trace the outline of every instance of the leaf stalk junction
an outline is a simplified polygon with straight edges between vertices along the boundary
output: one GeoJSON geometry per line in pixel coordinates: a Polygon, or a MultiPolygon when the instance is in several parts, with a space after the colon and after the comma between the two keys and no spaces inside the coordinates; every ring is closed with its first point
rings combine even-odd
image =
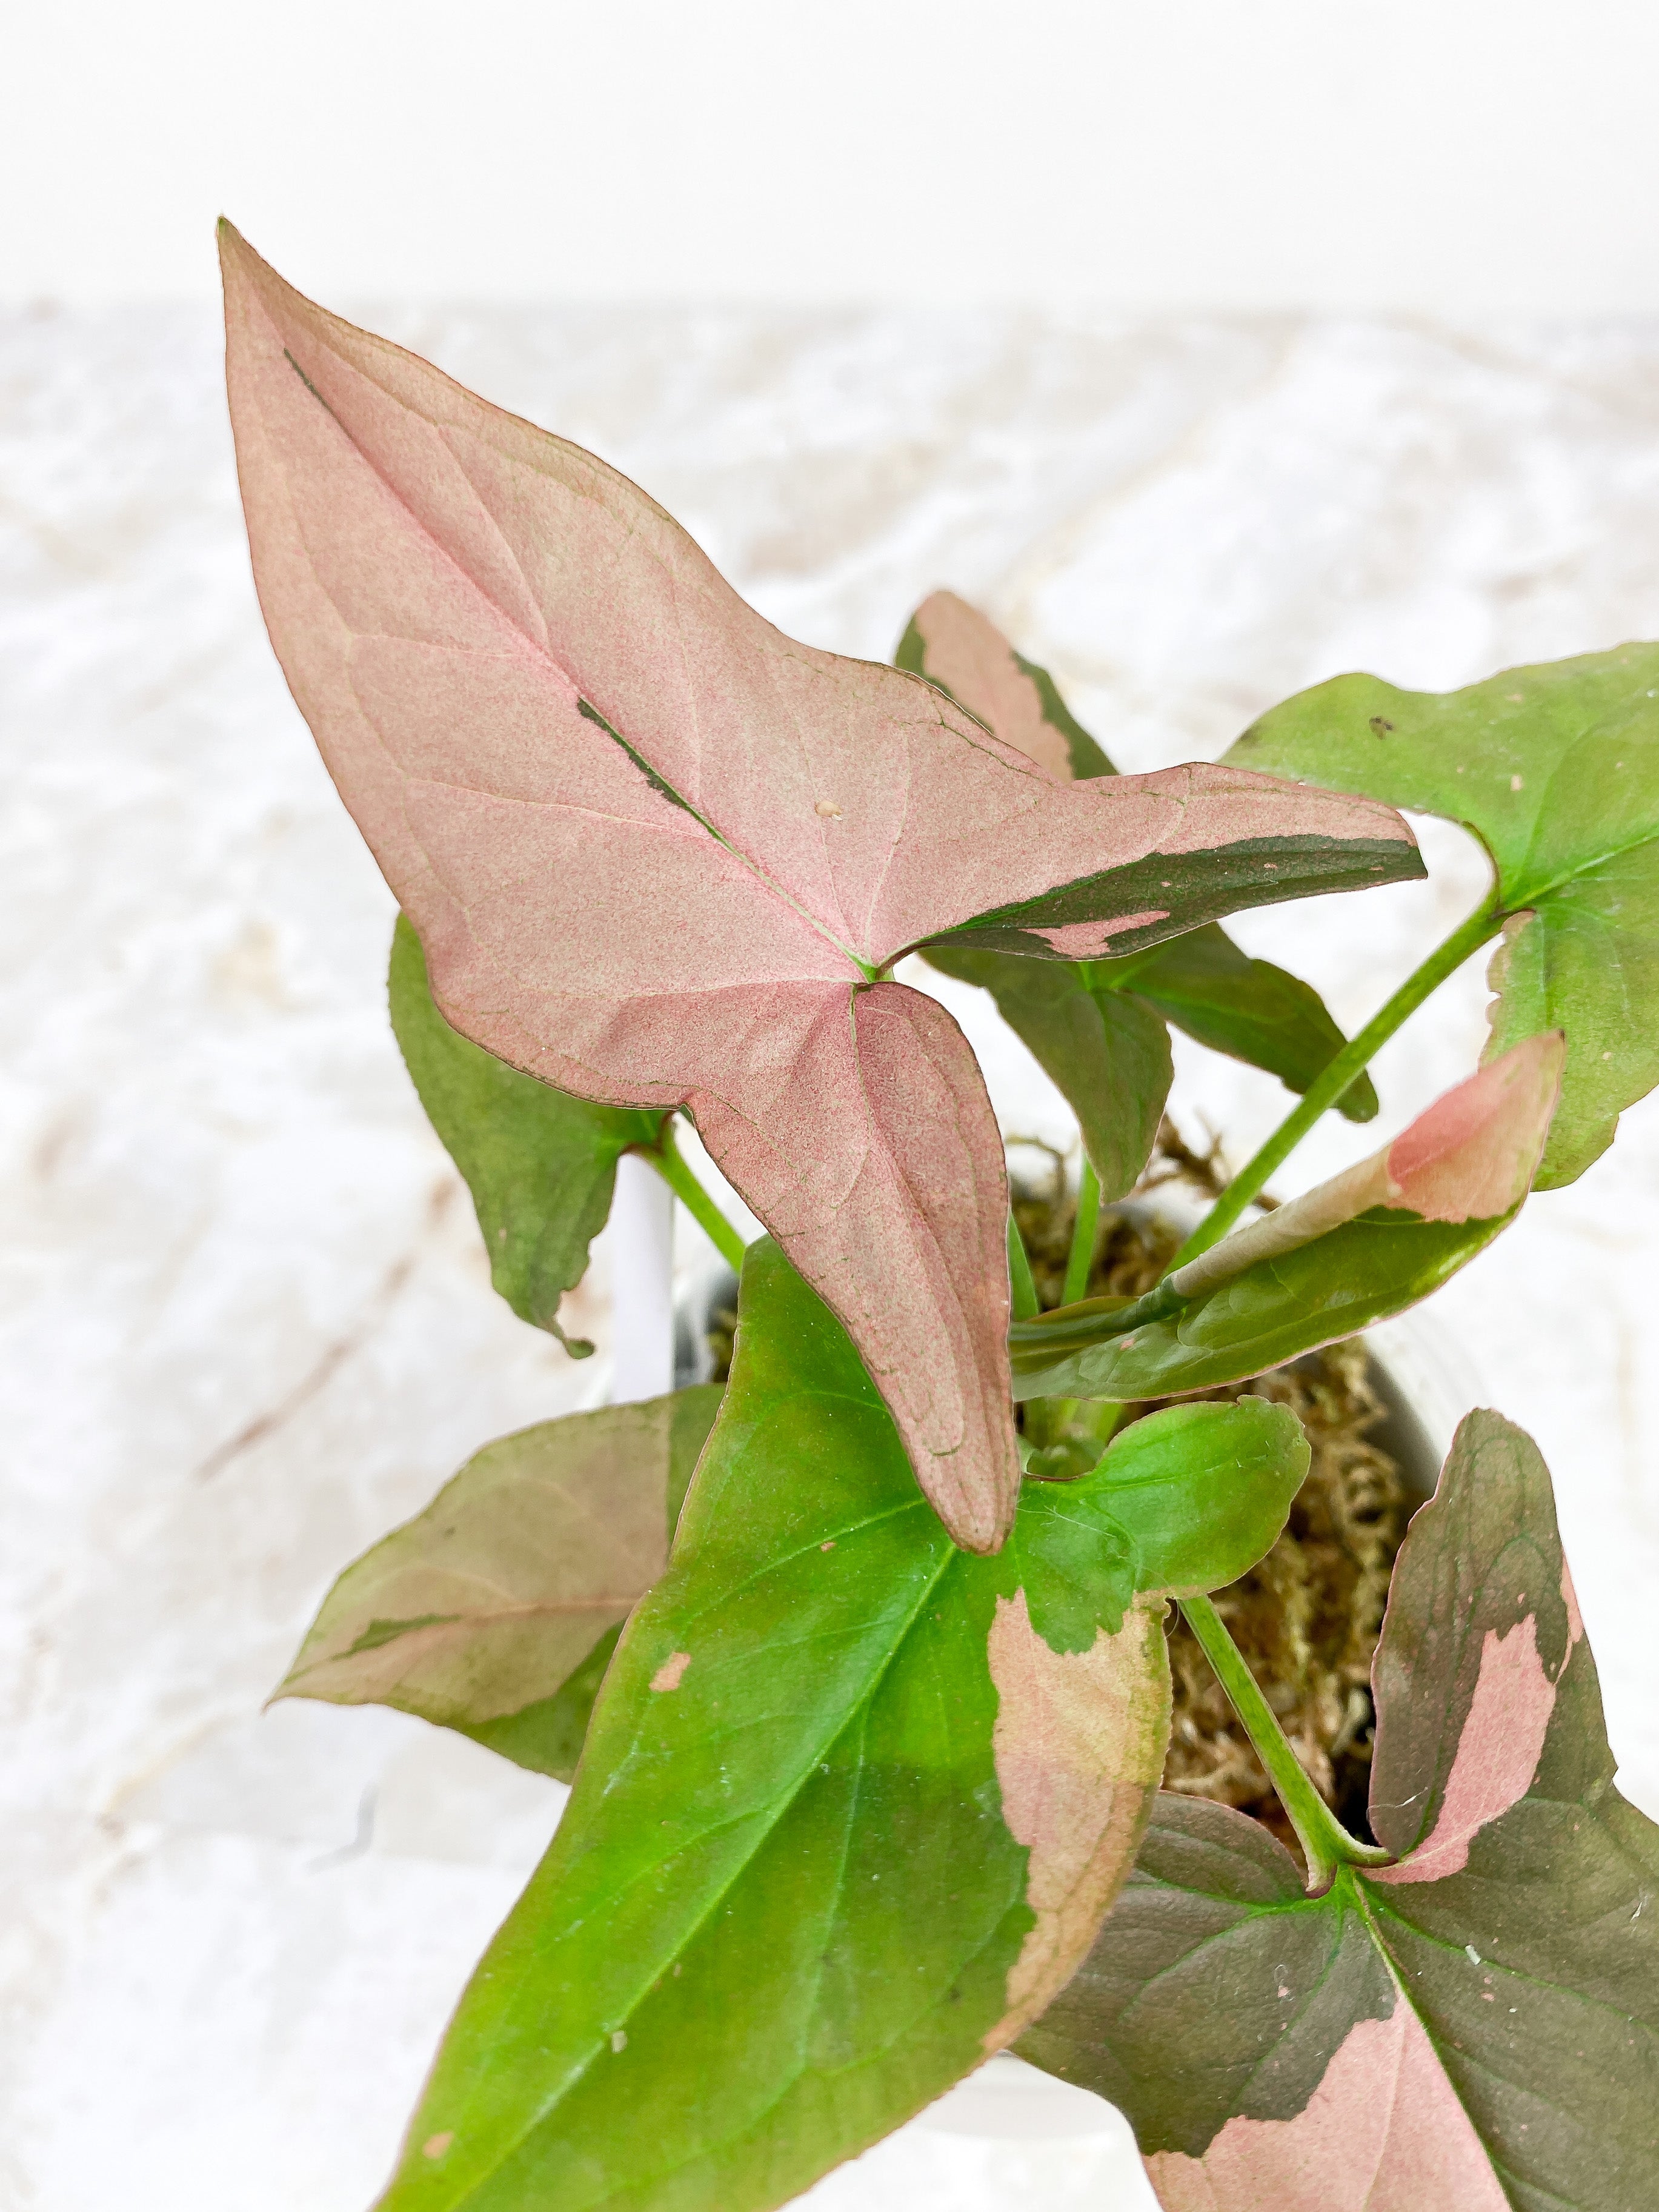
{"type": "MultiPolygon", "coordinates": [[[[1169,1291],[1168,1275],[1214,1244],[1235,1224],[1276,1170],[1327,1110],[1335,1106],[1379,1050],[1443,981],[1498,933],[1505,915],[1495,890],[1413,971],[1367,1024],[1332,1059],[1278,1128],[1234,1178],[1172,1260],[1164,1281],[1120,1316],[1127,1326],[1139,1326],[1181,1304],[1169,1291]]],[[[1228,1629],[1209,1597],[1181,1600],[1182,1610],[1273,1784],[1305,1854],[1310,1893],[1326,1890],[1342,1866],[1382,1863],[1391,1855],[1349,1834],[1316,1790],[1228,1629]]],[[[744,1243],[691,1170],[666,1127],[660,1150],[645,1153],[734,1269],[741,1272],[744,1243]]],[[[1102,1204],[1099,1181],[1085,1157],[1080,1172],[1077,1215],[1065,1279],[1064,1298],[1068,1305],[1085,1297],[1102,1204]]],[[[1008,1237],[1013,1318],[1022,1322],[1037,1315],[1038,1301],[1024,1245],[1010,1214],[1008,1237]]]]}

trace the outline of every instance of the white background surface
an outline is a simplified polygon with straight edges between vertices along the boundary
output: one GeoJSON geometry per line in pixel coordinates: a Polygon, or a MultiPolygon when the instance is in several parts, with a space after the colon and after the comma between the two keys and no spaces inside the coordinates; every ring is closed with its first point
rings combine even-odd
{"type": "Polygon", "coordinates": [[[0,96],[0,298],[206,295],[212,284],[210,218],[222,210],[296,283],[330,296],[686,298],[1097,302],[1142,309],[1359,307],[1421,313],[1659,311],[1659,136],[1651,126],[1659,13],[1640,0],[472,0],[463,9],[435,0],[82,0],[9,12],[0,96]]]}
{"type": "MultiPolygon", "coordinates": [[[[268,652],[249,585],[209,313],[131,310],[19,316],[0,325],[0,652],[6,795],[0,866],[5,1544],[0,1547],[0,1965],[8,1999],[0,2205],[53,2212],[359,2212],[375,2190],[453,1994],[552,1827],[557,1790],[402,1716],[262,1703],[338,1566],[419,1506],[480,1442],[605,1388],[494,1300],[464,1195],[415,1105],[383,1015],[391,902],[325,777],[268,652]]],[[[1046,661],[1126,769],[1216,754],[1265,703],[1350,665],[1431,685],[1659,629],[1659,332],[890,313],[408,310],[390,325],[481,389],[603,451],[676,509],[769,615],[817,643],[881,655],[923,592],[945,581],[978,598],[1046,661]]],[[[1556,1471],[1562,1521],[1631,1792],[1659,1813],[1659,1717],[1649,1639],[1659,1570],[1651,1255],[1659,1235],[1659,1108],[1649,1101],[1587,1181],[1546,1198],[1429,1309],[1484,1396],[1535,1431],[1556,1471]]],[[[1351,1028],[1476,900],[1482,870],[1460,833],[1428,825],[1431,882],[1244,918],[1237,935],[1313,978],[1351,1028]]],[[[1109,2137],[1030,2148],[911,2131],[822,2188],[836,2212],[1038,2212],[1108,2206],[1109,2137]]],[[[1382,1122],[1322,1125],[1287,1188],[1359,1156],[1474,1063],[1483,1029],[1478,963],[1381,1057],[1382,1122]]],[[[1248,1148],[1285,1107],[1272,1080],[1183,1048],[1181,1096],[1248,1148]]],[[[956,993],[1014,1128],[1064,1131],[1057,1101],[970,993],[956,993]]],[[[574,1322],[606,1340],[603,1263],[574,1322]]]]}

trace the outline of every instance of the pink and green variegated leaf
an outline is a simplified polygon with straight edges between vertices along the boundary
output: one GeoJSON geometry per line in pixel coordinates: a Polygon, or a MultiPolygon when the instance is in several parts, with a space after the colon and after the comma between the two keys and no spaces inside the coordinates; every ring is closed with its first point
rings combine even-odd
{"type": "Polygon", "coordinates": [[[1134,1856],[1168,1742],[1170,1678],[1161,1619],[1167,1594],[1215,1587],[1273,1544],[1305,1471],[1308,1449],[1292,1415],[1262,1403],[1169,1408],[1115,1437],[1088,1478],[1024,1486],[1012,1538],[994,1559],[956,1549],[915,1488],[899,1437],[844,1331],[768,1239],[746,1253],[732,1377],[681,1516],[670,1568],[630,1616],[600,1693],[573,1796],[548,1855],[482,1963],[447,2033],[384,2204],[387,2212],[769,2212],[928,2103],[1034,2020],[1079,1963],[1134,1856]]]}
{"type": "Polygon", "coordinates": [[[1659,1082],[1659,644],[1635,642],[1551,664],[1516,667],[1449,694],[1408,692],[1362,673],[1334,678],[1272,708],[1233,747],[1230,760],[1447,817],[1478,835],[1492,857],[1504,933],[1490,969],[1493,1054],[1531,1034],[1560,1029],[1569,1043],[1562,1098],[1538,1181],[1545,1190],[1571,1182],[1612,1142],[1620,1113],[1659,1082]]]}
{"type": "Polygon", "coordinates": [[[1475,1413],[1462,1426],[1434,1500],[1414,1520],[1398,1562],[1374,1672],[1378,1725],[1370,1811],[1377,1836],[1407,1854],[1391,1866],[1344,1870],[1322,1898],[1307,1899],[1291,1857],[1258,1826],[1227,1808],[1160,1796],[1133,1876],[1079,1976],[1020,2046],[1026,2057],[1115,2100],[1128,2113],[1165,2212],[1646,2212],[1659,2198],[1659,1830],[1616,1791],[1596,1677],[1559,1541],[1548,1474],[1531,1440],[1495,1413],[1475,1413]]]}
{"type": "Polygon", "coordinates": [[[575,1771],[594,1697],[628,1613],[664,1571],[686,1488],[721,1401],[720,1388],[709,1384],[649,1401],[568,1415],[505,1437],[477,1453],[426,1509],[346,1569],[331,1589],[276,1695],[349,1705],[384,1704],[463,1733],[524,1766],[568,1782],[575,1771]]]}
{"type": "MultiPolygon", "coordinates": [[[[1303,1092],[1346,1042],[1315,990],[1273,963],[1249,958],[1214,922],[1136,954],[1057,965],[976,945],[933,945],[925,957],[945,974],[991,991],[1001,1013],[1072,1105],[1103,1196],[1110,1200],[1132,1188],[1151,1153],[1172,1073],[1165,1022],[1172,1022],[1200,1042],[1279,1076],[1293,1091],[1303,1092]]],[[[935,592],[916,610],[896,655],[896,664],[926,678],[1055,777],[1067,781],[1115,774],[1112,763],[1067,709],[1049,672],[1020,655],[988,619],[951,592],[935,592]]],[[[1369,1077],[1358,1077],[1339,1104],[1356,1121],[1374,1118],[1378,1103],[1369,1077]]]]}
{"type": "Polygon", "coordinates": [[[1543,1151],[1559,1085],[1564,1049],[1559,1033],[1530,1038],[1443,1096],[1381,1152],[1212,1246],[1136,1303],[1096,1299],[1013,1325],[1011,1334],[1016,1397],[1070,1395],[1128,1401],[1182,1395],[1245,1378],[1367,1327],[1423,1299],[1509,1225],[1525,1198],[1543,1151]]]}
{"type": "Polygon", "coordinates": [[[897,1423],[922,1486],[962,1543],[993,1548],[1010,1525],[1019,1471],[1006,1389],[1006,1184],[1001,1146],[978,1070],[956,1024],[926,997],[882,979],[903,951],[993,917],[994,934],[1047,957],[1155,940],[1231,908],[1420,872],[1411,835],[1394,811],[1209,765],[1087,785],[1060,786],[924,683],[791,642],[743,604],[672,520],[605,463],[471,396],[424,362],[327,314],[290,289],[227,227],[222,231],[232,417],[258,586],[277,656],[336,781],[424,947],[435,1002],[452,1025],[501,1059],[570,1093],[616,1107],[689,1108],[713,1157],[852,1332],[897,1423]]]}

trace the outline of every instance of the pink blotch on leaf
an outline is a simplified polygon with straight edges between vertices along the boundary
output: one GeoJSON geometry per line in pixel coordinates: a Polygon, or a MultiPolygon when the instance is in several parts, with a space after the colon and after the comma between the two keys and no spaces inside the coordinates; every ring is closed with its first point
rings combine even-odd
{"type": "Polygon", "coordinates": [[[1200,2158],[1161,2152],[1145,2160],[1163,2212],[1509,2212],[1509,2201],[1472,2124],[1409,2003],[1400,1996],[1389,2018],[1361,2021],[1348,2031],[1304,2112],[1289,2120],[1229,2119],[1200,2158]]]}
{"type": "Polygon", "coordinates": [[[1524,1796],[1537,1769],[1556,1699],[1556,1686],[1547,1677],[1537,1647],[1536,1617],[1530,1613],[1504,1634],[1486,1630],[1474,1689],[1433,1830],[1422,1844],[1398,1865],[1375,1869],[1371,1878],[1385,1883],[1406,1884],[1442,1879],[1465,1868],[1473,1838],[1481,1827],[1498,1818],[1524,1796]]]}

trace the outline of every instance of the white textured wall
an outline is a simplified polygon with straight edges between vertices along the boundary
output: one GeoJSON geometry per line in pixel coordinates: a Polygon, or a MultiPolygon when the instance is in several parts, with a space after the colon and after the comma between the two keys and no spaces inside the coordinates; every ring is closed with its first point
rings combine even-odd
{"type": "MultiPolygon", "coordinates": [[[[464,1196],[418,1113],[385,1025],[381,980],[392,905],[333,795],[264,645],[246,573],[209,313],[127,310],[0,322],[0,1413],[5,1504],[0,1557],[0,1965],[9,2002],[0,2205],[33,2212],[356,2212],[374,2192],[453,1992],[550,1831],[561,1792],[400,1716],[261,1705],[336,1569],[428,1497],[479,1442],[605,1387],[493,1299],[464,1196]]],[[[605,309],[401,313],[388,325],[490,395],[600,449],[678,512],[768,614],[818,644],[883,655],[916,598],[943,581],[979,598],[1047,660],[1126,768],[1217,752],[1264,703],[1354,664],[1427,685],[1659,630],[1659,331],[1388,324],[605,309]]],[[[1632,1792],[1659,1813],[1659,1714],[1648,1637],[1659,1580],[1659,1355],[1649,1316],[1659,1205],[1659,1108],[1649,1103],[1586,1183],[1547,1198],[1434,1304],[1492,1400],[1536,1432],[1555,1468],[1567,1541],[1632,1792]]],[[[1456,832],[1432,832],[1432,883],[1259,915],[1237,933],[1317,980],[1352,1025],[1475,898],[1480,871],[1456,832]]],[[[824,2191],[836,2207],[1105,2212],[1110,2143],[1084,2140],[1038,2153],[913,2132],[824,2191]]],[[[1474,1063],[1483,994],[1471,973],[1381,1060],[1382,1125],[1321,1129],[1305,1176],[1356,1157],[1474,1063]]],[[[1186,1095],[1247,1148],[1286,1104],[1272,1081],[1182,1050],[1186,1095]]],[[[987,1048],[1012,1127],[1064,1128],[1054,1099],[1016,1048],[987,1048]]],[[[602,1279],[580,1322],[605,1340],[602,1279]]]]}
{"type": "Polygon", "coordinates": [[[150,297],[208,291],[211,217],[222,209],[299,284],[325,292],[506,299],[683,297],[1104,303],[1139,309],[1370,308],[1407,313],[1659,311],[1659,135],[1651,127],[1659,15],[1645,0],[82,0],[9,11],[0,94],[0,297],[150,297]]]}

